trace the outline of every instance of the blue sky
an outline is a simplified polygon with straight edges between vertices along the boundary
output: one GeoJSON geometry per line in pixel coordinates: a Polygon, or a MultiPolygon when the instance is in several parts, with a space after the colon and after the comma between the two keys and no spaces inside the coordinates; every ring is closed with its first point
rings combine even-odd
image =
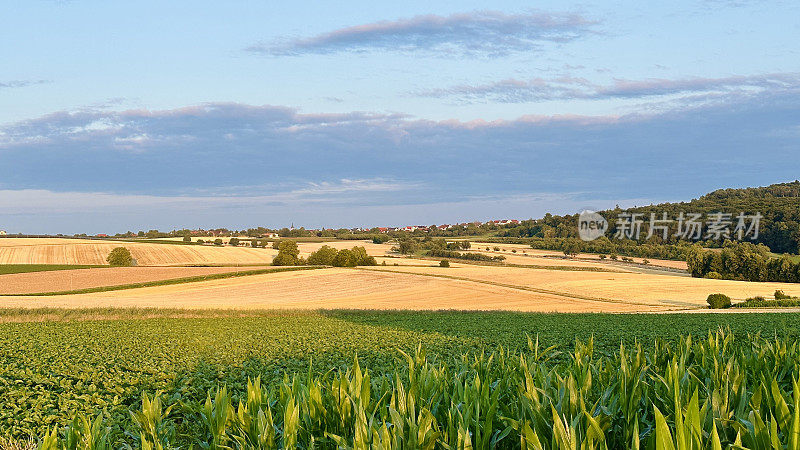
{"type": "Polygon", "coordinates": [[[800,7],[796,3],[778,1],[568,2],[106,2],[37,0],[4,4],[0,57],[0,229],[31,233],[114,232],[152,228],[282,226],[293,223],[310,227],[439,223],[506,217],[523,218],[595,208],[689,199],[716,188],[761,185],[798,178],[800,133],[800,7]]]}

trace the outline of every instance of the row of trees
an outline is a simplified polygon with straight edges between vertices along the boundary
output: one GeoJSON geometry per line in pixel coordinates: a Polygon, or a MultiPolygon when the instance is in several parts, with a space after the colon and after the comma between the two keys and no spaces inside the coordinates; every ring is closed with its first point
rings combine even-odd
{"type": "Polygon", "coordinates": [[[595,240],[587,242],[576,238],[536,238],[524,240],[515,240],[519,243],[527,243],[534,249],[560,251],[571,257],[579,253],[593,253],[611,255],[621,255],[645,258],[680,260],[685,260],[688,251],[692,244],[685,242],[673,244],[640,243],[630,240],[612,240],[605,236],[603,236],[595,240]]]}
{"type": "Polygon", "coordinates": [[[422,251],[438,251],[447,250],[451,251],[466,250],[471,249],[471,243],[465,240],[461,240],[449,242],[442,238],[434,238],[427,236],[423,238],[413,237],[407,237],[399,238],[397,246],[392,247],[392,251],[404,254],[413,254],[422,251]]]}
{"type": "Polygon", "coordinates": [[[486,255],[479,253],[463,253],[451,250],[443,250],[430,250],[425,254],[432,257],[438,257],[479,261],[502,261],[506,259],[504,255],[494,256],[486,255]]]}
{"type": "Polygon", "coordinates": [[[690,248],[686,258],[688,269],[692,276],[710,278],[754,281],[800,282],[800,262],[796,263],[786,255],[779,258],[772,257],[767,247],[760,244],[729,242],[721,249],[705,249],[698,245],[694,245],[690,248]]]}
{"type": "Polygon", "coordinates": [[[296,241],[290,240],[283,240],[278,243],[278,254],[273,260],[273,265],[280,266],[309,265],[322,265],[338,267],[372,266],[377,265],[375,258],[368,255],[364,247],[355,246],[351,249],[345,249],[337,250],[329,246],[324,245],[319,249],[309,255],[308,259],[304,259],[299,256],[300,253],[296,241]]]}

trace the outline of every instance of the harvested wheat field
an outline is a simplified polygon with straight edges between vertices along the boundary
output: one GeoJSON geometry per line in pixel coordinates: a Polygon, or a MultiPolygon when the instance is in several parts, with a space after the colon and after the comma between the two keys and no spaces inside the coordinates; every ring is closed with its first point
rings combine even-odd
{"type": "Polygon", "coordinates": [[[391,267],[367,268],[363,270],[382,270],[440,276],[449,276],[490,283],[497,283],[535,289],[544,292],[589,298],[595,298],[628,303],[640,303],[650,305],[669,305],[683,307],[704,307],[707,296],[712,293],[723,293],[735,300],[742,300],[754,296],[771,297],[776,290],[780,289],[791,295],[800,296],[800,285],[783,283],[760,283],[725,280],[717,280],[666,275],[635,273],[618,273],[552,270],[495,266],[480,266],[455,264],[449,269],[442,269],[434,267],[391,267]]]}
{"type": "Polygon", "coordinates": [[[38,272],[0,275],[0,294],[22,294],[54,292],[138,283],[215,274],[235,272],[245,270],[256,270],[267,266],[242,268],[232,267],[112,267],[38,272]]]}
{"type": "Polygon", "coordinates": [[[31,308],[54,307],[60,308],[139,307],[200,309],[207,308],[240,309],[393,309],[426,310],[452,309],[457,310],[493,310],[585,312],[627,312],[641,310],[658,311],[675,307],[671,305],[645,305],[576,299],[474,282],[399,273],[333,268],[308,271],[278,273],[168,286],[162,286],[110,292],[44,297],[4,297],[0,300],[5,308],[31,308]]]}
{"type": "Polygon", "coordinates": [[[106,264],[106,257],[114,247],[128,247],[139,266],[206,264],[270,264],[277,251],[271,249],[164,244],[56,238],[0,238],[0,264],[74,264],[97,265],[106,264]]]}

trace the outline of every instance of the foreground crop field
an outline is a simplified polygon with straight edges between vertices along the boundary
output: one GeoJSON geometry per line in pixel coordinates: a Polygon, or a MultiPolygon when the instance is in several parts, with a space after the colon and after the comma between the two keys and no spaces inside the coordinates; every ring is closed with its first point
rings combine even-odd
{"type": "MultiPolygon", "coordinates": [[[[471,357],[460,363],[457,356],[486,350],[497,351],[500,346],[526,355],[542,407],[541,415],[526,416],[540,440],[549,442],[553,428],[550,404],[584,433],[586,424],[581,403],[561,398],[558,387],[577,388],[589,412],[601,424],[615,423],[609,442],[628,442],[634,413],[639,414],[639,432],[645,440],[652,436],[656,418],[653,403],[674,424],[673,382],[677,383],[680,405],[688,405],[697,386],[702,406],[710,389],[722,389],[735,402],[708,409],[701,427],[709,432],[712,418],[724,417],[725,411],[744,407],[760,385],[761,374],[767,377],[767,405],[778,399],[770,385],[772,379],[792,414],[791,379],[798,375],[797,337],[800,318],[796,315],[552,315],[504,313],[404,313],[350,312],[259,314],[248,316],[238,312],[191,319],[165,317],[137,320],[142,311],[131,311],[127,320],[0,323],[0,433],[22,439],[30,435],[42,436],[55,424],[66,425],[76,412],[93,419],[100,411],[114,448],[125,442],[138,447],[136,428],[129,411],[141,410],[142,394],[163,390],[162,401],[175,407],[165,422],[176,431],[170,437],[185,447],[212,439],[203,419],[203,403],[210,392],[213,406],[218,387],[226,386],[234,408],[244,397],[248,378],[262,377],[265,395],[277,395],[284,373],[299,374],[298,389],[310,373],[318,377],[334,368],[350,368],[357,353],[361,366],[369,369],[372,395],[362,406],[384,404],[380,393],[395,386],[394,370],[409,390],[406,362],[397,350],[413,355],[420,342],[434,366],[414,368],[415,377],[425,377],[433,391],[411,390],[418,406],[432,412],[440,431],[450,430],[446,414],[452,406],[469,415],[466,405],[484,401],[475,422],[456,420],[477,440],[475,425],[499,432],[509,426],[501,417],[520,418],[512,413],[520,366],[518,357],[498,357],[475,366],[471,357]],[[640,380],[641,386],[628,392],[636,398],[632,408],[604,419],[593,405],[618,376],[640,380]],[[560,351],[572,351],[575,338],[585,342],[594,335],[594,348],[578,347],[576,356],[550,354],[556,358],[548,363],[527,345],[527,335],[540,338],[540,350],[552,344],[560,351]],[[675,340],[681,334],[693,334],[697,343],[719,327],[728,328],[737,336],[735,342],[717,341],[695,348],[675,340]],[[621,342],[631,349],[635,341],[644,343],[647,359],[628,354],[628,368],[621,370],[617,357],[599,363],[600,357],[618,350],[621,342]],[[467,389],[477,389],[476,396],[457,401],[454,391],[441,398],[437,392],[451,392],[454,369],[467,389]],[[746,332],[779,337],[778,347],[751,347],[746,332]],[[485,422],[489,404],[496,401],[502,406],[495,418],[485,422]],[[734,365],[716,372],[714,360],[735,358],[734,365]],[[665,338],[672,344],[653,348],[653,338],[665,338]],[[486,391],[474,386],[476,371],[486,391]],[[718,384],[722,379],[735,382],[741,376],[741,384],[718,384]],[[594,380],[588,384],[587,369],[594,380]],[[674,357],[678,367],[670,369],[674,357]]],[[[735,423],[750,409],[744,409],[733,419],[715,421],[723,443],[732,440],[739,428],[735,423]]],[[[313,434],[320,445],[329,437],[304,420],[299,426],[301,441],[313,434]]],[[[277,430],[284,430],[286,397],[282,396],[272,413],[277,430]]],[[[303,418],[310,414],[307,395],[288,387],[303,418]]],[[[319,382],[325,399],[336,393],[331,381],[340,377],[335,372],[329,382],[319,382]]],[[[351,412],[359,412],[358,399],[348,385],[353,381],[351,373],[343,387],[353,401],[351,412]]],[[[350,443],[355,415],[346,420],[339,432],[350,443]]],[[[421,409],[409,414],[395,405],[401,417],[416,422],[426,417],[421,409]]],[[[2,314],[33,320],[42,312],[6,312],[2,314]]],[[[500,448],[518,448],[520,437],[516,431],[500,448]]],[[[774,406],[764,406],[761,418],[769,423],[774,406]]],[[[618,407],[607,402],[621,394],[602,402],[606,414],[618,407]]],[[[234,423],[225,421],[230,436],[236,433],[234,423]]],[[[225,408],[226,396],[216,398],[216,405],[225,408]]],[[[780,426],[780,439],[786,440],[785,425],[780,426]]],[[[125,318],[124,311],[105,311],[125,318]]]]}
{"type": "Polygon", "coordinates": [[[0,238],[0,264],[70,264],[101,265],[106,264],[106,258],[113,248],[123,246],[129,249],[139,266],[164,265],[213,264],[270,264],[276,252],[271,249],[162,244],[55,238],[0,238]]]}

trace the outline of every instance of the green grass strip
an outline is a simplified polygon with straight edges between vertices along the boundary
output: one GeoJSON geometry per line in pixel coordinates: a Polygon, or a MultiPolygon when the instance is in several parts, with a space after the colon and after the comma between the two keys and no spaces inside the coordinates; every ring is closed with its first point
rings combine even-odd
{"type": "Polygon", "coordinates": [[[58,264],[0,264],[0,275],[37,272],[83,269],[94,268],[109,267],[111,266],[99,265],[80,265],[58,264]]]}
{"type": "Polygon", "coordinates": [[[103,286],[73,290],[36,293],[14,294],[0,294],[0,297],[19,296],[54,296],[91,293],[114,291],[130,289],[181,284],[214,280],[239,277],[290,271],[309,270],[324,268],[326,266],[303,266],[301,267],[285,267],[215,274],[162,280],[147,282],[127,284],[123,285],[103,286]]]}

